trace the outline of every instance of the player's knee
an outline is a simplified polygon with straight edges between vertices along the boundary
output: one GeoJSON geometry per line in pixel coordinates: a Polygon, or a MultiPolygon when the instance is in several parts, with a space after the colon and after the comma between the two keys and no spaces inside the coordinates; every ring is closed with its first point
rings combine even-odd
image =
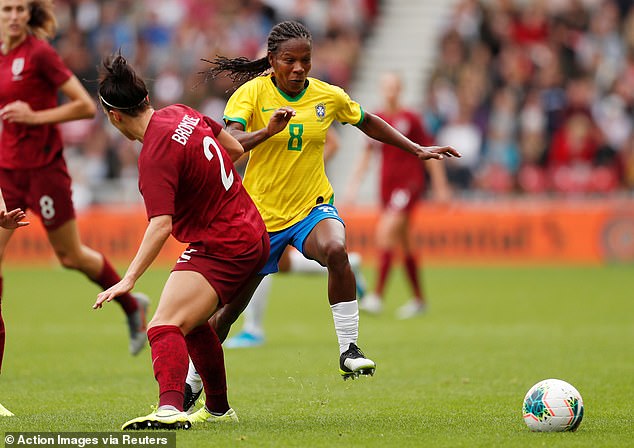
{"type": "Polygon", "coordinates": [[[324,250],[326,265],[329,269],[333,269],[338,270],[343,269],[348,262],[348,257],[345,246],[338,242],[331,242],[325,246],[324,250]]]}
{"type": "Polygon", "coordinates": [[[188,334],[192,330],[194,326],[186,322],[185,320],[172,317],[163,317],[159,315],[155,315],[150,321],[147,326],[148,330],[153,327],[166,326],[173,326],[178,327],[183,334],[188,334]]]}
{"type": "Polygon", "coordinates": [[[236,320],[227,319],[226,316],[221,315],[217,312],[210,318],[209,323],[212,328],[217,335],[220,341],[223,342],[227,337],[232,324],[236,320]]]}
{"type": "Polygon", "coordinates": [[[56,251],[56,255],[60,263],[64,268],[69,269],[79,269],[79,263],[78,258],[69,253],[62,251],[56,251]]]}

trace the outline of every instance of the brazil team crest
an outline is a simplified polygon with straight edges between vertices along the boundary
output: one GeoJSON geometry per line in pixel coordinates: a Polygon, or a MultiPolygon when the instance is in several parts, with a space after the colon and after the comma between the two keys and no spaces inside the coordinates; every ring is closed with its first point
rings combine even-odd
{"type": "Polygon", "coordinates": [[[324,120],[326,113],[326,107],[324,103],[318,103],[315,107],[316,116],[318,121],[321,122],[324,120]]]}

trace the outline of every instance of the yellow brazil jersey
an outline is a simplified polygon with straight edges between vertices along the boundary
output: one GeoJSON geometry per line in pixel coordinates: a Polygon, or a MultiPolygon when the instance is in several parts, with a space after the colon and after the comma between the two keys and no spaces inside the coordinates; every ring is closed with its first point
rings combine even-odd
{"type": "Polygon", "coordinates": [[[363,111],[359,104],[351,100],[342,89],[313,78],[308,78],[309,84],[297,97],[292,98],[280,91],[272,81],[271,75],[258,77],[244,84],[231,96],[225,109],[224,120],[238,122],[244,125],[246,131],[251,132],[266,127],[273,112],[283,106],[290,106],[297,112],[284,130],[261,143],[251,150],[243,182],[261,214],[269,232],[281,231],[304,219],[317,203],[332,201],[334,193],[325,173],[323,151],[327,130],[334,120],[344,123],[359,124],[363,118],[363,111]]]}

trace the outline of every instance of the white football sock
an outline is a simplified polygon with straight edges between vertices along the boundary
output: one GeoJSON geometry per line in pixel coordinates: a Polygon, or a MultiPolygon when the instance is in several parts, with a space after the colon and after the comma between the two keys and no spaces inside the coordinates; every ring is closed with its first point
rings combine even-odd
{"type": "Polygon", "coordinates": [[[193,393],[198,393],[203,387],[202,380],[200,376],[197,372],[190,357],[189,362],[189,367],[187,376],[186,383],[190,385],[193,393]]]}
{"type": "Polygon", "coordinates": [[[264,334],[263,322],[265,310],[268,303],[268,297],[270,293],[272,281],[271,275],[267,275],[262,280],[258,287],[255,291],[247,307],[243,312],[244,320],[243,331],[256,336],[263,336],[264,334]]]}
{"type": "Polygon", "coordinates": [[[351,342],[356,344],[358,337],[359,315],[357,299],[354,299],[350,301],[337,303],[331,306],[335,328],[340,348],[340,353],[347,351],[351,342]]]}
{"type": "MultiPolygon", "coordinates": [[[[305,258],[302,253],[296,250],[292,250],[290,253],[290,271],[298,273],[327,273],[327,268],[321,265],[316,261],[305,258]]],[[[353,271],[357,271],[361,266],[361,255],[355,251],[347,254],[348,256],[350,265],[353,271]]]]}
{"type": "Polygon", "coordinates": [[[360,269],[361,265],[362,258],[360,253],[354,252],[349,252],[348,255],[349,262],[351,267],[354,272],[358,271],[360,269]]]}
{"type": "Polygon", "coordinates": [[[317,261],[308,259],[304,257],[302,253],[296,250],[292,250],[290,253],[290,272],[301,273],[327,273],[327,268],[320,265],[317,261]]]}

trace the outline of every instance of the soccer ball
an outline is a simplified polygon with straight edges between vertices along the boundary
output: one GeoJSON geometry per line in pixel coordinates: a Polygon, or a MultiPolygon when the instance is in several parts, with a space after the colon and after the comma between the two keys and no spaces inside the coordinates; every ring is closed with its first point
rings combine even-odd
{"type": "Polygon", "coordinates": [[[576,431],[582,421],[584,413],[584,407],[582,398],[578,391],[571,385],[564,381],[556,379],[546,379],[534,385],[526,394],[523,404],[523,417],[526,424],[532,431],[549,432],[576,431]]]}

